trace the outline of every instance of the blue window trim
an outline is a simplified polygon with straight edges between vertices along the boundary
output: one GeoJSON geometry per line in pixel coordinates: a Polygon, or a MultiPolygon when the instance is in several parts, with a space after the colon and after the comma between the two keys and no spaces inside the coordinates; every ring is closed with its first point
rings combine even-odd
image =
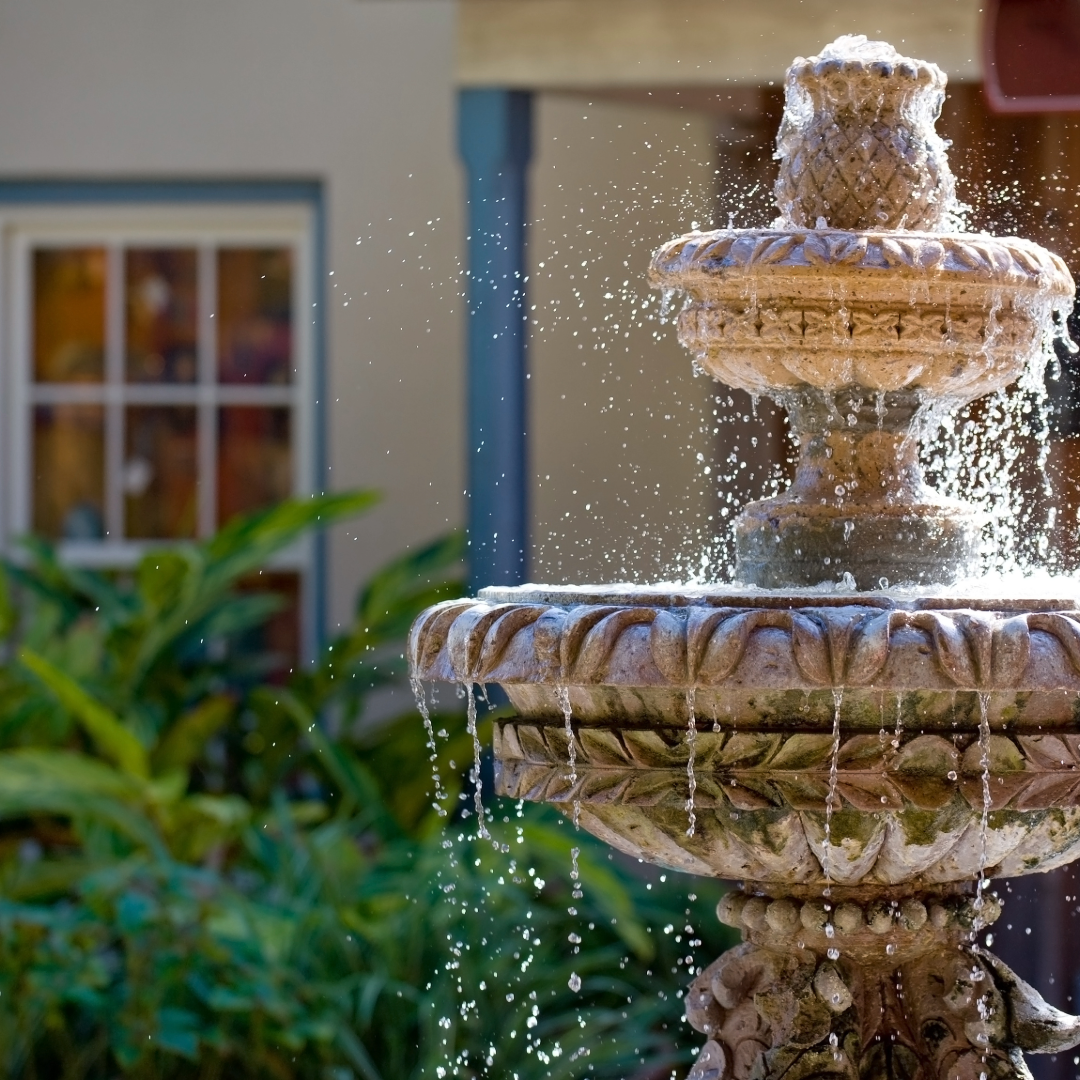
{"type": "MultiPolygon", "coordinates": [[[[174,180],[21,178],[0,180],[0,208],[33,206],[124,205],[231,203],[249,205],[261,203],[302,203],[311,209],[313,223],[312,256],[315,279],[312,283],[315,310],[313,341],[314,440],[314,478],[317,491],[325,489],[327,477],[326,403],[327,341],[325,306],[327,266],[325,189],[322,181],[295,179],[174,180]]],[[[311,622],[314,629],[316,648],[323,643],[327,625],[326,536],[320,532],[315,538],[311,587],[312,597],[311,622]]]]}

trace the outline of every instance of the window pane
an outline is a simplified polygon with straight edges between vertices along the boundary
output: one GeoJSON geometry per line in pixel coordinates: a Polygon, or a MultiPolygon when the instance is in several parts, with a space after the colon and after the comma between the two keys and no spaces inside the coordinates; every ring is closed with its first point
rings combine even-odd
{"type": "Polygon", "coordinates": [[[40,382],[101,382],[104,376],[106,256],[104,248],[35,249],[33,256],[34,379],[40,382]]]}
{"type": "Polygon", "coordinates": [[[138,539],[169,539],[195,537],[197,525],[197,465],[196,410],[190,406],[127,407],[126,412],[126,444],[122,484],[125,495],[126,536],[138,539]]]}
{"type": "Polygon", "coordinates": [[[33,531],[50,539],[99,540],[104,538],[104,409],[98,405],[66,404],[34,407],[33,419],[33,531]]]}
{"type": "Polygon", "coordinates": [[[196,268],[197,264],[196,251],[192,249],[127,250],[125,257],[126,317],[126,374],[129,382],[191,383],[197,379],[196,268]]]}
{"type": "Polygon", "coordinates": [[[241,593],[275,593],[280,599],[283,607],[262,624],[248,632],[240,643],[241,651],[253,656],[262,656],[272,662],[271,679],[277,681],[293,669],[300,658],[300,576],[297,572],[279,571],[261,571],[239,581],[237,587],[241,593]]]}
{"type": "Polygon", "coordinates": [[[287,408],[231,406],[219,410],[218,479],[218,524],[223,524],[234,515],[265,507],[288,497],[292,491],[291,410],[287,408]]]}
{"type": "Polygon", "coordinates": [[[289,249],[221,249],[218,253],[218,307],[215,320],[217,324],[219,382],[231,384],[285,384],[292,381],[292,278],[291,253],[289,249]]]}

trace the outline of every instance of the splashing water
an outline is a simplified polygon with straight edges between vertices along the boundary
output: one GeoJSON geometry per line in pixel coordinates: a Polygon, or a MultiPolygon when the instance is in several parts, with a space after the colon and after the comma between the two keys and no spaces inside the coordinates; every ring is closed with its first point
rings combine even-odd
{"type": "Polygon", "coordinates": [[[686,701],[688,716],[687,736],[688,754],[687,768],[688,786],[688,797],[686,803],[686,809],[689,823],[686,832],[687,836],[694,837],[696,828],[695,798],[697,782],[694,769],[697,731],[695,707],[696,687],[691,687],[686,692],[686,701]]]}
{"type": "Polygon", "coordinates": [[[477,705],[473,685],[465,682],[464,686],[467,704],[467,730],[472,739],[473,753],[474,807],[478,824],[478,834],[483,840],[491,839],[487,829],[485,812],[482,797],[481,762],[481,749],[477,729],[477,705]]]}
{"type": "Polygon", "coordinates": [[[981,915],[984,899],[984,892],[987,885],[986,868],[988,857],[988,816],[991,803],[990,782],[990,731],[988,715],[988,694],[979,693],[979,739],[982,794],[982,806],[980,824],[980,857],[974,906],[976,914],[972,932],[973,939],[985,925],[981,915]]]}
{"type": "MultiPolygon", "coordinates": [[[[832,818],[837,799],[838,771],[838,761],[840,746],[840,715],[843,693],[843,689],[833,689],[834,705],[828,791],[827,792],[822,865],[826,883],[822,894],[827,897],[831,896],[831,846],[832,818]]],[[[826,930],[827,936],[831,937],[832,922],[830,917],[826,930]]]]}
{"type": "Polygon", "coordinates": [[[427,740],[426,744],[430,751],[429,759],[431,763],[435,797],[432,806],[440,817],[448,816],[443,804],[446,794],[442,786],[441,774],[438,765],[437,745],[435,739],[435,734],[427,702],[426,692],[422,682],[416,675],[410,675],[410,684],[418,710],[423,720],[427,740]]]}

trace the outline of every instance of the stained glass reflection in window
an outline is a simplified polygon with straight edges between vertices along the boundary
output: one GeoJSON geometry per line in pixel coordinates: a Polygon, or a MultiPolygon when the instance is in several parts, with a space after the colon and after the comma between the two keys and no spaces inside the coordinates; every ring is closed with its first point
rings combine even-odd
{"type": "Polygon", "coordinates": [[[125,456],[122,475],[122,485],[125,497],[125,534],[132,539],[175,539],[195,537],[197,527],[197,432],[196,409],[192,406],[136,406],[125,409],[125,456]]]}
{"type": "Polygon", "coordinates": [[[126,346],[126,378],[132,382],[191,383],[197,379],[197,252],[193,249],[163,249],[129,249],[125,254],[126,346]]]}
{"type": "Polygon", "coordinates": [[[37,534],[53,540],[102,540],[105,536],[104,498],[104,410],[100,405],[70,403],[36,406],[33,411],[32,529],[37,534]]]}
{"type": "Polygon", "coordinates": [[[218,306],[215,315],[218,338],[218,378],[221,383],[255,385],[291,383],[293,376],[292,343],[292,252],[287,248],[219,249],[217,258],[218,306]]]}
{"type": "Polygon", "coordinates": [[[104,377],[107,262],[105,248],[44,248],[33,251],[33,376],[37,382],[101,382],[104,377]]]}
{"type": "Polygon", "coordinates": [[[217,492],[219,524],[223,524],[236,514],[249,512],[273,504],[292,494],[293,468],[291,445],[291,409],[279,407],[230,406],[219,409],[217,492]]]}

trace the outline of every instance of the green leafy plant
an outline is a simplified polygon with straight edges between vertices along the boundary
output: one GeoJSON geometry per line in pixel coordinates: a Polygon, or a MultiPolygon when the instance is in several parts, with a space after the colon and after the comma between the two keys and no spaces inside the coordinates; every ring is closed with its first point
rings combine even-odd
{"type": "MultiPolygon", "coordinates": [[[[364,1078],[660,1078],[686,1066],[692,1046],[674,994],[695,964],[718,953],[723,937],[696,932],[684,883],[626,865],[546,808],[514,806],[488,798],[490,840],[477,839],[467,772],[473,753],[458,699],[434,711],[432,745],[411,705],[393,720],[373,721],[370,695],[404,683],[403,635],[421,607],[461,591],[462,538],[453,535],[391,562],[360,591],[354,624],[327,645],[317,662],[288,672],[244,645],[281,601],[247,589],[246,578],[307,530],[368,509],[374,496],[358,493],[295,501],[232,523],[210,541],[151,552],[130,576],[71,569],[38,541],[0,579],[0,869],[0,1076],[26,1078],[364,1078]],[[432,765],[441,776],[441,799],[433,798],[432,765]]],[[[699,886],[698,904],[707,907],[719,893],[699,886]]]]}

